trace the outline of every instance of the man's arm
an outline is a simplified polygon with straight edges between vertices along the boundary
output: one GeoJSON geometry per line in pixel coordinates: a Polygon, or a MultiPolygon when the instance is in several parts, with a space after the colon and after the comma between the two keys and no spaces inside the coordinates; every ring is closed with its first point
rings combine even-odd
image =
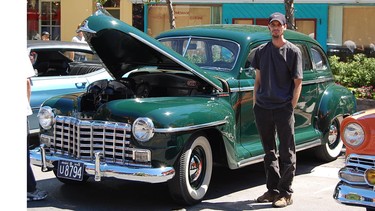
{"type": "Polygon", "coordinates": [[[293,108],[295,108],[298,102],[298,98],[299,99],[302,88],[302,79],[294,79],[294,88],[293,95],[292,104],[293,108]]]}
{"type": "Polygon", "coordinates": [[[30,102],[31,92],[31,79],[29,78],[27,78],[27,96],[28,102],[30,102]]]}

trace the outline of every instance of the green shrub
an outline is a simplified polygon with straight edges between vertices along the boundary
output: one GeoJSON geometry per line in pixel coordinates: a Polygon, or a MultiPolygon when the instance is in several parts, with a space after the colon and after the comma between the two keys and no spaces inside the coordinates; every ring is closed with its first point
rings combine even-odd
{"type": "Polygon", "coordinates": [[[374,88],[375,82],[375,58],[368,58],[363,54],[356,54],[350,59],[346,62],[339,61],[339,57],[335,56],[329,57],[329,62],[333,73],[335,78],[335,82],[340,84],[353,90],[356,97],[359,98],[375,99],[375,92],[374,88]]]}

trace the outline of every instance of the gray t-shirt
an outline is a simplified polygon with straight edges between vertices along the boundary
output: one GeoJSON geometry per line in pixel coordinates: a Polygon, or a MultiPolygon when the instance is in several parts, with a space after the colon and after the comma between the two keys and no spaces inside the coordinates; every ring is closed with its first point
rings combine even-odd
{"type": "Polygon", "coordinates": [[[260,86],[256,94],[256,104],[261,107],[267,109],[271,109],[280,108],[290,103],[293,97],[294,83],[294,79],[303,79],[302,60],[301,50],[296,46],[288,41],[280,48],[276,48],[271,42],[262,45],[257,48],[252,64],[253,67],[260,70],[261,77],[260,86]]]}

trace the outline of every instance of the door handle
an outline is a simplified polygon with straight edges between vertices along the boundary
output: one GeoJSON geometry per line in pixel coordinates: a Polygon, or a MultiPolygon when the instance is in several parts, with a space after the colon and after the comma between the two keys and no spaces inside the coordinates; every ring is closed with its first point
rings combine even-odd
{"type": "Polygon", "coordinates": [[[86,83],[88,82],[79,82],[75,83],[76,87],[80,89],[84,89],[86,87],[86,83]]]}

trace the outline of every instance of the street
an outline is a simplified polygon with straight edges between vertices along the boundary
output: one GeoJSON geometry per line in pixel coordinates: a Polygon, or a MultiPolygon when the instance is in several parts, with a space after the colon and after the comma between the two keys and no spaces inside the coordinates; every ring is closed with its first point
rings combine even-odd
{"type": "MultiPolygon", "coordinates": [[[[71,186],[63,184],[57,180],[52,172],[42,173],[39,167],[34,166],[33,168],[39,187],[49,192],[49,196],[44,201],[30,202],[27,203],[27,210],[31,211],[36,210],[136,210],[186,210],[190,211],[207,210],[275,210],[270,203],[258,204],[255,199],[266,191],[263,164],[260,163],[237,170],[230,170],[223,167],[215,166],[208,194],[200,204],[188,207],[181,206],[174,203],[169,195],[167,184],[154,184],[138,183],[108,179],[99,183],[95,182],[91,179],[85,185],[77,186],[71,186]]],[[[344,158],[343,154],[335,161],[328,163],[323,163],[314,161],[315,158],[308,152],[299,152],[297,155],[297,173],[294,181],[293,186],[295,192],[293,196],[294,202],[292,205],[281,210],[317,210],[321,211],[335,210],[348,211],[365,210],[365,208],[342,205],[336,202],[332,197],[333,191],[338,181],[337,171],[343,166],[344,158]]]]}

